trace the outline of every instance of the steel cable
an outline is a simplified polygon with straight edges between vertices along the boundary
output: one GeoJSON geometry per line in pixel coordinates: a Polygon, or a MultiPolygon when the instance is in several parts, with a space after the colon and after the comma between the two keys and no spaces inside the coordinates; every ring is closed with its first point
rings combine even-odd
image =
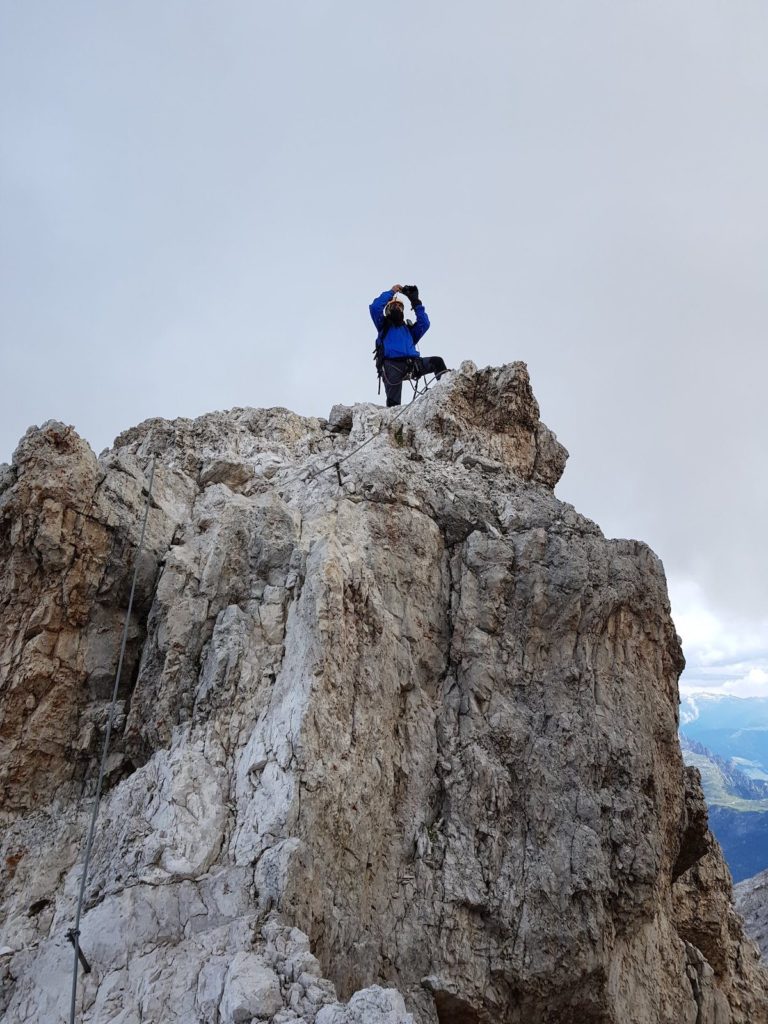
{"type": "Polygon", "coordinates": [[[85,855],[79,891],[74,928],[67,933],[74,948],[74,959],[70,1014],[70,1024],[75,1024],[78,970],[82,955],[79,943],[79,930],[91,852],[101,793],[106,767],[109,746],[114,719],[118,692],[124,660],[128,633],[138,574],[144,543],[152,492],[156,458],[152,457],[146,503],[137,553],[134,568],[128,605],[124,625],[118,662],[110,706],[95,796],[86,845],[85,855]]]}
{"type": "Polygon", "coordinates": [[[316,470],[308,476],[302,476],[307,470],[302,470],[277,484],[278,487],[283,488],[298,480],[308,484],[317,477],[328,471],[338,467],[353,456],[378,437],[405,412],[413,405],[416,400],[427,393],[432,382],[428,384],[425,380],[423,390],[415,390],[414,395],[410,402],[401,406],[392,418],[382,423],[378,429],[369,437],[352,450],[343,456],[316,470]]]}

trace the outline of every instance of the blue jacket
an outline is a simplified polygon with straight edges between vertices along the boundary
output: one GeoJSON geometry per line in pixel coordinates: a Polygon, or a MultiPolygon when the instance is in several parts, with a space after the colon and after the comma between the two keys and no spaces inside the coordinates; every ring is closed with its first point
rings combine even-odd
{"type": "MultiPolygon", "coordinates": [[[[415,308],[416,321],[413,325],[391,326],[386,335],[384,343],[384,358],[389,358],[419,357],[416,345],[429,328],[430,324],[424,305],[420,305],[415,308]]],[[[380,333],[385,323],[384,308],[396,293],[389,289],[373,300],[369,308],[370,314],[375,326],[380,333]]]]}

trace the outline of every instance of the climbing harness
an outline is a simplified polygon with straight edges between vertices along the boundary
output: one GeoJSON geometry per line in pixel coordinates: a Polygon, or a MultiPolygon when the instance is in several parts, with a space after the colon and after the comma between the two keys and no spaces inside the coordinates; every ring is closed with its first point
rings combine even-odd
{"type": "Polygon", "coordinates": [[[75,1024],[78,971],[78,967],[82,965],[84,973],[90,973],[90,966],[79,946],[80,923],[90,858],[101,792],[105,773],[110,740],[113,725],[130,621],[136,586],[139,567],[143,551],[145,535],[152,493],[156,456],[152,456],[146,503],[134,568],[128,605],[126,613],[118,662],[105,734],[99,773],[87,840],[74,926],[67,931],[66,936],[74,948],[74,959],[70,1013],[70,1024],[75,1024]]]}
{"type": "Polygon", "coordinates": [[[382,358],[380,365],[377,360],[377,368],[379,377],[378,392],[380,395],[382,380],[386,387],[394,383],[403,383],[407,382],[413,387],[413,394],[411,402],[415,399],[417,395],[425,392],[437,377],[433,375],[433,380],[427,382],[426,378],[429,374],[418,374],[418,363],[416,358],[410,358],[406,360],[406,372],[399,382],[392,382],[387,379],[384,361],[382,358]]]}
{"type": "Polygon", "coordinates": [[[416,377],[409,381],[413,388],[414,393],[411,402],[412,402],[418,397],[426,393],[434,382],[438,379],[436,374],[432,375],[431,379],[428,379],[428,374],[416,377]]]}

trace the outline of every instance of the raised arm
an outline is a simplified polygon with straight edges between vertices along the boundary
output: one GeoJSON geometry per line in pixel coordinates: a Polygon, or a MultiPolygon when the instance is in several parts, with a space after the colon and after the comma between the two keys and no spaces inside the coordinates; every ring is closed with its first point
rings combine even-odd
{"type": "Polygon", "coordinates": [[[373,300],[369,307],[369,311],[372,319],[377,330],[381,330],[384,320],[384,310],[387,304],[402,287],[395,284],[392,288],[384,292],[379,296],[373,300]]]}
{"type": "Polygon", "coordinates": [[[419,341],[430,327],[430,322],[423,304],[419,304],[413,308],[417,319],[410,329],[415,344],[419,341]]]}

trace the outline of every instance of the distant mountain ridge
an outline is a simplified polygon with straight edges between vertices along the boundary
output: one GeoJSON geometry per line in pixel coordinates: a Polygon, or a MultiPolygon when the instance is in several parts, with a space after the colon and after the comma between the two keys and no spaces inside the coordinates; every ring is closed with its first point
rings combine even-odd
{"type": "Polygon", "coordinates": [[[681,747],[684,753],[688,752],[706,758],[716,766],[723,781],[724,786],[729,795],[748,800],[768,800],[768,782],[750,777],[740,766],[734,758],[725,759],[702,743],[681,732],[680,737],[681,747]]]}
{"type": "MultiPolygon", "coordinates": [[[[685,763],[694,766],[699,770],[709,813],[709,825],[721,845],[728,866],[735,881],[739,882],[768,868],[768,782],[751,776],[742,768],[745,758],[726,757],[686,733],[691,723],[679,735],[685,763]]],[[[752,764],[752,771],[760,772],[760,765],[752,764]]]]}
{"type": "Polygon", "coordinates": [[[689,739],[701,743],[721,758],[735,760],[741,770],[751,777],[768,781],[768,698],[745,698],[728,695],[695,693],[685,696],[681,701],[681,730],[689,739]]]}

